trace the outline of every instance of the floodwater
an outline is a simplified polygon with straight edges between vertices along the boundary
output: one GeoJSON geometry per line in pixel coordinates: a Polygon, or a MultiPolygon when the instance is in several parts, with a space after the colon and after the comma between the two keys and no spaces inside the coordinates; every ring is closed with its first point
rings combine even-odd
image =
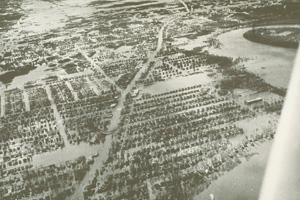
{"type": "Polygon", "coordinates": [[[220,177],[214,182],[205,190],[196,196],[195,196],[194,200],[210,200],[209,195],[213,194],[216,200],[257,200],[259,196],[260,189],[266,167],[267,162],[269,153],[272,145],[272,141],[268,141],[258,146],[253,152],[259,152],[259,154],[254,156],[248,161],[243,158],[242,163],[232,170],[226,173],[220,177]]]}
{"type": "Polygon", "coordinates": [[[212,82],[212,79],[209,77],[204,73],[198,73],[200,74],[196,74],[184,77],[178,77],[170,79],[165,81],[157,82],[150,86],[148,86],[141,88],[141,92],[144,93],[156,94],[168,92],[174,90],[180,89],[181,88],[188,87],[201,84],[208,84],[212,82]]]}
{"type": "MultiPolygon", "coordinates": [[[[267,45],[256,43],[247,40],[242,36],[246,32],[252,28],[242,28],[225,33],[218,36],[219,41],[224,45],[219,49],[209,49],[208,51],[213,54],[232,57],[235,58],[241,57],[242,58],[250,58],[244,64],[247,70],[258,75],[264,79],[268,83],[277,87],[287,88],[289,83],[290,75],[292,70],[293,64],[296,54],[296,50],[287,48],[275,47],[267,45]]],[[[291,27],[289,26],[271,26],[274,27],[291,27]]]]}
{"type": "Polygon", "coordinates": [[[24,0],[22,7],[23,10],[26,10],[27,14],[24,18],[23,17],[20,21],[16,26],[19,30],[19,32],[23,31],[34,32],[38,33],[39,32],[46,32],[55,29],[64,27],[69,18],[75,16],[88,17],[93,14],[94,8],[87,6],[93,0],[88,0],[84,1],[78,0],[55,1],[51,2],[49,1],[29,0],[24,0]]]}
{"type": "MultiPolygon", "coordinates": [[[[296,53],[295,49],[275,47],[251,42],[245,39],[242,35],[251,28],[243,28],[225,33],[218,36],[219,41],[223,44],[220,49],[207,49],[212,54],[237,58],[248,58],[249,60],[244,62],[246,69],[253,73],[257,74],[265,80],[266,82],[278,87],[287,88],[289,81],[296,53]]],[[[242,163],[231,171],[226,173],[211,184],[209,187],[194,198],[196,200],[210,200],[209,194],[214,194],[216,200],[254,200],[258,199],[259,194],[270,150],[273,142],[268,141],[258,146],[253,151],[258,153],[252,157],[248,161],[244,159],[242,163]]],[[[155,94],[193,85],[197,82],[199,84],[203,84],[202,80],[209,80],[203,77],[183,77],[157,83],[149,87],[145,87],[144,92],[155,94]]],[[[255,134],[258,130],[262,130],[262,127],[268,124],[275,128],[273,122],[277,116],[264,116],[238,124],[237,125],[247,130],[247,125],[255,124],[255,127],[246,131],[247,135],[255,134]],[[261,126],[256,124],[260,122],[261,126]]],[[[176,42],[183,44],[182,47],[188,50],[190,50],[198,46],[205,46],[204,42],[209,36],[202,36],[193,41],[192,45],[183,39],[176,42]]],[[[238,136],[232,140],[233,144],[238,144],[244,137],[238,136]]],[[[285,26],[276,26],[280,28],[285,26]]],[[[199,76],[204,76],[204,74],[200,74],[199,76]]]]}
{"type": "MultiPolygon", "coordinates": [[[[296,53],[295,49],[275,47],[251,42],[243,38],[243,34],[251,28],[244,28],[225,33],[218,36],[219,41],[224,45],[219,49],[208,49],[210,53],[223,56],[227,56],[235,58],[249,58],[249,60],[244,63],[246,69],[260,76],[267,82],[275,86],[280,87],[287,88],[289,81],[296,53]]],[[[216,200],[254,200],[258,199],[261,186],[268,158],[273,141],[268,141],[256,147],[255,152],[259,153],[255,155],[248,161],[244,160],[242,163],[231,171],[226,173],[211,184],[209,187],[194,198],[196,200],[210,200],[209,195],[213,193],[216,200]]],[[[255,134],[255,129],[252,133],[255,134]]]]}
{"type": "MultiPolygon", "coordinates": [[[[242,163],[232,170],[232,171],[224,173],[222,176],[212,183],[209,187],[199,194],[195,196],[194,200],[210,200],[209,194],[214,194],[216,200],[254,200],[258,199],[261,185],[269,154],[273,141],[267,141],[262,144],[260,144],[253,148],[252,152],[257,153],[248,160],[242,158],[242,163]]],[[[209,84],[213,80],[204,73],[192,75],[193,76],[175,78],[160,82],[154,83],[153,85],[142,88],[142,93],[156,94],[200,84],[209,84]]],[[[250,136],[250,135],[261,134],[264,129],[270,128],[274,130],[278,119],[278,116],[274,114],[267,114],[265,115],[258,116],[252,119],[246,119],[240,122],[235,123],[237,127],[241,127],[245,130],[245,134],[236,136],[230,140],[234,146],[239,144],[245,137],[245,135],[250,136]]]]}
{"type": "Polygon", "coordinates": [[[7,84],[7,88],[9,89],[18,87],[21,88],[22,88],[24,84],[30,81],[36,81],[50,76],[57,75],[65,74],[66,73],[62,70],[58,70],[54,71],[47,70],[50,69],[45,65],[41,65],[36,68],[37,69],[32,70],[27,74],[19,76],[14,77],[11,83],[7,84]]]}
{"type": "Polygon", "coordinates": [[[271,114],[267,114],[259,115],[253,118],[249,119],[245,119],[234,123],[238,128],[242,128],[244,130],[244,134],[238,135],[234,137],[229,139],[232,145],[235,146],[239,145],[245,138],[246,136],[257,135],[263,134],[263,130],[276,131],[276,125],[279,118],[278,114],[273,113],[271,114]]]}
{"type": "Polygon", "coordinates": [[[73,160],[81,156],[84,156],[88,158],[90,156],[97,153],[101,154],[100,150],[103,145],[99,144],[100,145],[90,145],[86,143],[82,143],[78,145],[71,145],[62,149],[50,152],[48,152],[36,155],[33,156],[33,165],[34,167],[38,167],[42,166],[43,167],[58,163],[67,162],[65,161],[73,160]]]}
{"type": "Polygon", "coordinates": [[[172,42],[172,45],[178,45],[181,47],[179,48],[184,48],[186,50],[193,50],[195,48],[202,46],[206,46],[207,44],[205,42],[208,38],[212,36],[212,34],[208,34],[206,35],[200,36],[195,39],[191,40],[185,37],[177,38],[174,39],[174,42],[172,42]]]}
{"type": "MultiPolygon", "coordinates": [[[[287,88],[289,81],[294,61],[296,54],[296,50],[294,49],[277,47],[256,43],[246,40],[242,35],[252,28],[242,28],[236,30],[230,31],[226,33],[220,34],[217,38],[222,44],[220,48],[208,48],[205,42],[210,36],[211,38],[213,34],[203,35],[205,36],[200,36],[196,39],[190,40],[186,38],[176,38],[172,45],[179,45],[179,48],[191,50],[197,47],[204,47],[209,53],[222,56],[226,56],[234,58],[245,58],[250,59],[243,63],[247,70],[258,75],[263,78],[266,82],[277,87],[281,88],[287,88]]],[[[300,25],[279,25],[275,26],[267,26],[273,28],[282,28],[287,27],[300,28],[300,25]]]]}

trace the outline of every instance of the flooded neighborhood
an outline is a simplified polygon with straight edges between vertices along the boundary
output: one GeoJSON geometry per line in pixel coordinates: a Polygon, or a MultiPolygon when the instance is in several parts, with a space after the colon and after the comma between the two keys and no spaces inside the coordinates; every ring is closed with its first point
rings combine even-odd
{"type": "Polygon", "coordinates": [[[300,23],[299,19],[300,1],[278,0],[267,1],[257,0],[247,1],[147,0],[4,0],[0,5],[0,199],[77,200],[85,199],[112,200],[126,199],[135,200],[145,199],[154,200],[257,200],[259,196],[270,152],[273,144],[289,84],[300,38],[300,23]]]}

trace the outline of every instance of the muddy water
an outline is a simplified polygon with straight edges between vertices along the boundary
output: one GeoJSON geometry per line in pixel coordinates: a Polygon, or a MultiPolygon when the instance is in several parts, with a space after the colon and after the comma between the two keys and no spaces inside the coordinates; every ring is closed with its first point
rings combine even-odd
{"type": "Polygon", "coordinates": [[[253,152],[259,152],[259,154],[254,156],[248,160],[242,160],[242,163],[231,171],[226,173],[214,182],[205,190],[194,198],[194,200],[210,200],[209,195],[213,194],[216,200],[257,200],[259,195],[261,185],[269,154],[272,144],[271,140],[260,145],[253,152]]]}
{"type": "Polygon", "coordinates": [[[69,146],[65,148],[56,151],[35,155],[33,157],[33,165],[34,167],[38,167],[43,166],[43,167],[48,166],[52,164],[60,163],[68,161],[73,160],[81,156],[85,156],[87,158],[92,155],[95,154],[99,153],[100,150],[102,146],[101,144],[97,145],[90,145],[86,143],[81,143],[83,144],[69,146]]]}
{"type": "MultiPolygon", "coordinates": [[[[255,43],[247,40],[242,35],[251,28],[244,28],[225,33],[218,36],[219,41],[224,45],[219,49],[209,49],[209,53],[220,55],[227,56],[235,58],[241,57],[242,58],[249,58],[249,60],[244,63],[246,69],[260,76],[267,82],[275,86],[287,88],[293,64],[296,53],[296,50],[294,49],[275,47],[267,45],[255,43]]],[[[286,27],[284,26],[275,26],[278,27],[286,27]]]]}
{"type": "Polygon", "coordinates": [[[212,79],[209,77],[204,73],[199,73],[201,74],[189,75],[191,76],[173,78],[168,80],[159,82],[155,82],[153,85],[140,88],[142,91],[140,92],[144,93],[157,94],[179,89],[196,85],[203,84],[208,84],[212,82],[212,79]]]}
{"type": "MultiPolygon", "coordinates": [[[[247,28],[232,31],[219,35],[218,38],[223,45],[220,49],[209,49],[209,53],[236,58],[240,57],[250,59],[243,64],[249,71],[259,75],[267,82],[275,86],[287,88],[292,70],[294,59],[296,54],[296,50],[292,49],[276,47],[255,43],[245,40],[242,34],[251,29],[247,28]]],[[[226,173],[210,185],[209,187],[194,198],[195,200],[210,199],[209,194],[214,194],[215,199],[230,200],[254,200],[258,199],[261,186],[270,150],[272,145],[272,140],[258,146],[254,151],[259,154],[253,156],[249,161],[243,160],[242,164],[238,166],[231,171],[226,173]]],[[[285,26],[276,26],[280,28],[285,26]]]]}

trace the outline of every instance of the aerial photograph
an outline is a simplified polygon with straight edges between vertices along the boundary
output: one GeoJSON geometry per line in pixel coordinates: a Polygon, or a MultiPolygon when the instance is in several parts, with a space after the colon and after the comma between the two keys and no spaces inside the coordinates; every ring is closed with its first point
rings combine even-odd
{"type": "MultiPolygon", "coordinates": [[[[0,200],[7,200],[243,200],[259,200],[270,153],[277,136],[277,129],[287,94],[300,39],[300,0],[55,0],[0,0],[0,200]]],[[[281,200],[300,200],[300,180],[299,191],[290,191],[291,196],[281,200]]]]}

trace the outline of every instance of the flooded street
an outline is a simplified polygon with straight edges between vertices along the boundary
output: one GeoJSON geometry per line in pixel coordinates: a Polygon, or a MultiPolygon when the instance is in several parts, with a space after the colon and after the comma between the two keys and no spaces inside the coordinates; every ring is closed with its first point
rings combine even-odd
{"type": "Polygon", "coordinates": [[[45,88],[49,99],[51,104],[51,108],[53,109],[55,119],[60,133],[63,139],[64,143],[64,144],[66,148],[70,146],[69,140],[67,139],[67,135],[65,131],[65,126],[63,125],[63,121],[58,110],[57,111],[57,107],[51,94],[50,86],[47,85],[45,88]]]}
{"type": "Polygon", "coordinates": [[[82,143],[78,145],[70,145],[63,148],[59,150],[54,151],[35,155],[33,157],[33,167],[38,167],[43,166],[43,167],[58,163],[62,163],[68,161],[70,161],[76,159],[81,156],[89,157],[90,156],[94,154],[99,153],[100,150],[103,145],[102,144],[98,145],[90,145],[86,143],[82,143]]]}

